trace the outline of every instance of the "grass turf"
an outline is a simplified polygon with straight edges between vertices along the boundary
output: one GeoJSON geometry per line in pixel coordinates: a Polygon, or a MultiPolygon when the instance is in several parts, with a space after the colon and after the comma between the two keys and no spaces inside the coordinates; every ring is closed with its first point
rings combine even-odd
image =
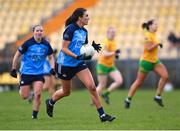
{"type": "Polygon", "coordinates": [[[1,102],[0,109],[0,129],[3,130],[67,130],[124,130],[131,129],[138,130],[142,129],[149,130],[159,130],[166,129],[164,130],[176,129],[180,129],[180,100],[179,98],[180,90],[175,90],[171,92],[164,92],[163,97],[165,107],[159,107],[153,100],[155,90],[138,90],[132,101],[131,109],[124,109],[124,100],[127,94],[127,90],[119,90],[114,92],[110,95],[111,105],[106,105],[102,100],[104,107],[105,111],[109,114],[115,115],[117,119],[112,122],[101,123],[99,119],[98,114],[94,106],[90,106],[91,101],[89,94],[87,90],[80,91],[73,91],[69,97],[64,98],[56,103],[53,118],[49,118],[46,113],[44,100],[49,97],[47,92],[43,92],[41,108],[37,120],[31,119],[32,105],[26,101],[21,100],[19,96],[18,91],[0,93],[0,98],[1,102]]]}

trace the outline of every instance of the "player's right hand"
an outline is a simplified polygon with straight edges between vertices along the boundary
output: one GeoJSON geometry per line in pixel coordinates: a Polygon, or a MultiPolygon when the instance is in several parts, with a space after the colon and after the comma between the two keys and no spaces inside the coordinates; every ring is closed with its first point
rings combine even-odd
{"type": "Polygon", "coordinates": [[[118,49],[114,52],[117,54],[119,54],[121,52],[120,49],[118,49]]]}
{"type": "Polygon", "coordinates": [[[87,56],[84,54],[86,53],[82,54],[76,57],[76,59],[81,60],[89,60],[93,57],[91,56],[87,56]]]}
{"type": "Polygon", "coordinates": [[[114,58],[119,59],[119,55],[118,54],[114,56],[116,57],[114,58]]]}
{"type": "Polygon", "coordinates": [[[17,78],[17,73],[16,69],[12,69],[10,72],[10,75],[15,78],[17,78]]]}

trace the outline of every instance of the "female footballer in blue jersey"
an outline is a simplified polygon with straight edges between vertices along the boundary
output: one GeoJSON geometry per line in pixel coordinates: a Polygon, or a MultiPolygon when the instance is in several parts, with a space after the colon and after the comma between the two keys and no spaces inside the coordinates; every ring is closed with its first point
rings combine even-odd
{"type": "Polygon", "coordinates": [[[43,28],[41,25],[37,25],[33,27],[33,37],[24,42],[17,50],[13,59],[11,73],[10,71],[11,76],[17,78],[17,71],[16,71],[19,58],[22,56],[20,70],[20,88],[19,93],[22,98],[23,99],[27,99],[29,95],[30,90],[30,86],[32,85],[34,92],[34,97],[32,110],[32,118],[36,120],[37,116],[40,107],[41,99],[41,94],[43,86],[44,80],[43,74],[44,74],[43,67],[47,56],[49,56],[49,59],[51,67],[51,74],[55,75],[54,64],[54,60],[53,51],[48,41],[47,41],[42,37],[44,37],[44,33],[43,28]]]}
{"type": "MultiPolygon", "coordinates": [[[[91,95],[92,100],[96,107],[99,114],[100,120],[103,122],[108,121],[112,121],[116,118],[115,117],[105,114],[97,92],[95,84],[92,76],[84,61],[85,60],[91,59],[91,56],[85,56],[85,54],[80,54],[80,48],[81,48],[83,44],[88,44],[88,33],[84,26],[88,24],[89,18],[87,10],[83,8],[77,8],[72,14],[66,21],[66,25],[65,23],[66,28],[63,34],[63,36],[62,49],[61,49],[57,60],[56,69],[58,76],[61,80],[62,88],[56,91],[53,95],[51,99],[47,99],[46,102],[46,107],[47,113],[49,117],[53,117],[53,108],[55,103],[60,99],[66,96],[70,95],[72,80],[73,77],[76,76],[81,80],[88,89],[91,95]]],[[[94,42],[93,43],[92,45],[96,51],[100,51],[101,47],[99,46],[101,45],[94,42]]]]}

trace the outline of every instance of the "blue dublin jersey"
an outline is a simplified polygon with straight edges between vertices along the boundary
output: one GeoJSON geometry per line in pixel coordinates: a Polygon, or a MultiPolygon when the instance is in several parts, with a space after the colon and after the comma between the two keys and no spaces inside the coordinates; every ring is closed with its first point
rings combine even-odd
{"type": "MultiPolygon", "coordinates": [[[[81,28],[76,24],[71,24],[67,26],[63,34],[63,40],[70,41],[70,43],[68,47],[68,49],[72,52],[77,55],[80,55],[80,48],[81,48],[83,44],[87,44],[88,42],[88,33],[86,29],[85,28],[81,28]]],[[[60,51],[60,52],[58,56],[57,63],[64,66],[74,67],[83,62],[83,60],[78,60],[74,58],[73,57],[66,54],[61,50],[60,51]]]]}
{"type": "Polygon", "coordinates": [[[53,50],[50,44],[44,39],[39,43],[36,42],[33,36],[32,38],[31,38],[25,42],[24,43],[23,45],[18,48],[18,50],[22,55],[20,70],[21,75],[22,74],[31,75],[39,75],[44,74],[44,65],[47,56],[53,54],[53,50]]]}

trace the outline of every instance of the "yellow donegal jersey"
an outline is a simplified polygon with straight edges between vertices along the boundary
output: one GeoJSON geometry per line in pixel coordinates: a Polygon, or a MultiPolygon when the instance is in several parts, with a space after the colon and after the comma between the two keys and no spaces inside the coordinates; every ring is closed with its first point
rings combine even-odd
{"type": "MultiPolygon", "coordinates": [[[[143,60],[148,61],[154,63],[158,60],[158,48],[154,48],[153,50],[149,51],[148,50],[144,48],[143,55],[142,53],[141,60],[143,60]]],[[[144,33],[145,37],[144,44],[146,44],[150,42],[153,44],[157,44],[161,42],[157,39],[157,37],[155,33],[150,33],[152,32],[145,31],[144,33]]]]}
{"type": "MultiPolygon", "coordinates": [[[[102,64],[108,67],[112,67],[114,65],[115,55],[114,55],[107,57],[106,55],[106,57],[101,53],[98,60],[98,64],[102,64]]],[[[115,51],[117,48],[116,42],[114,40],[110,40],[106,38],[103,42],[102,45],[102,50],[106,50],[110,52],[115,51]]]]}

